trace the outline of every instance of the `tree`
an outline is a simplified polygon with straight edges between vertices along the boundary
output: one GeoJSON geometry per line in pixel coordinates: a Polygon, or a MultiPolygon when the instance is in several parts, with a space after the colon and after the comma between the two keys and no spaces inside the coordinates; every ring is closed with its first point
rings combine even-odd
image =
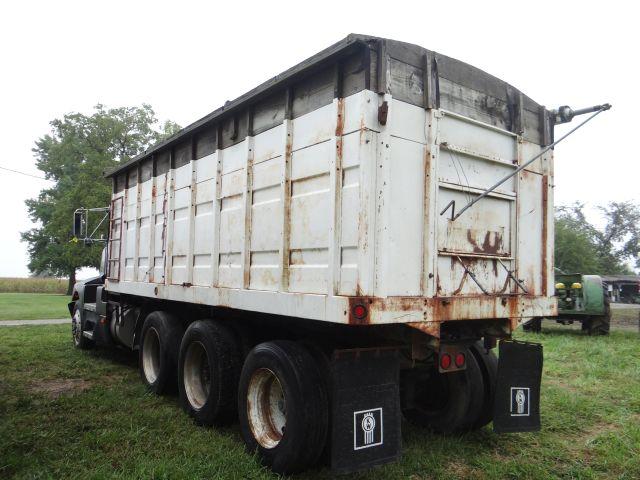
{"type": "Polygon", "coordinates": [[[640,268],[640,206],[628,201],[626,202],[610,202],[607,206],[599,207],[606,220],[606,226],[603,232],[599,233],[599,244],[602,251],[609,252],[614,265],[618,262],[632,261],[636,268],[640,268]]]}
{"type": "Polygon", "coordinates": [[[577,203],[571,206],[560,207],[556,210],[555,229],[555,264],[561,271],[595,274],[619,274],[632,273],[628,263],[633,262],[640,268],[640,207],[630,202],[611,202],[607,205],[599,208],[603,213],[606,223],[604,230],[599,230],[588,221],[583,213],[584,205],[577,203]]]}
{"type": "Polygon", "coordinates": [[[101,246],[87,246],[72,241],[73,210],[82,206],[88,208],[109,206],[112,185],[103,176],[105,171],[141,153],[151,145],[177,132],[180,127],[172,121],[159,123],[151,106],[144,104],[139,107],[125,107],[108,109],[98,103],[91,115],[71,113],[51,122],[52,132],[38,139],[33,150],[38,168],[44,172],[46,178],[54,182],[52,187],[42,190],[37,198],[26,201],[30,218],[39,226],[21,234],[23,241],[27,242],[30,260],[28,267],[34,273],[46,271],[69,278],[68,295],[72,292],[76,269],[84,266],[97,267],[100,261],[101,246]]]}

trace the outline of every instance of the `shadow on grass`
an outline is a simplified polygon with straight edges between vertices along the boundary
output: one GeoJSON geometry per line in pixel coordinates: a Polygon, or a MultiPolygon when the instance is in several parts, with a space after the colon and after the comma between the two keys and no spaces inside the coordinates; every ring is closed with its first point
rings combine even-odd
{"type": "Polygon", "coordinates": [[[107,361],[113,364],[129,367],[137,369],[138,365],[138,350],[132,351],[128,349],[119,347],[110,347],[97,347],[87,352],[93,359],[101,361],[107,361]]]}

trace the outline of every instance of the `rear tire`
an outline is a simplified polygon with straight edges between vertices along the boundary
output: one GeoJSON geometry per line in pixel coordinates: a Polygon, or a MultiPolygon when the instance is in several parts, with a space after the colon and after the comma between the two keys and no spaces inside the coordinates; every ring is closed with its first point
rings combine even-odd
{"type": "Polygon", "coordinates": [[[200,320],[191,324],[184,335],[180,348],[178,375],[179,394],[182,407],[199,425],[221,425],[233,422],[237,415],[237,390],[242,360],[241,349],[232,330],[221,322],[210,320],[200,320]]]}
{"type": "Polygon", "coordinates": [[[530,320],[526,322],[522,325],[524,331],[538,333],[541,333],[542,317],[535,317],[530,320]]]}
{"type": "Polygon", "coordinates": [[[242,370],[238,394],[238,405],[241,434],[249,452],[256,452],[264,465],[268,466],[276,473],[287,474],[301,471],[315,464],[322,454],[328,435],[328,398],[319,367],[309,350],[299,344],[289,341],[274,341],[259,344],[249,353],[242,370]]]}
{"type": "Polygon", "coordinates": [[[411,399],[403,398],[403,414],[408,421],[414,424],[438,433],[449,434],[463,432],[473,429],[481,414],[484,403],[484,386],[482,372],[474,355],[467,348],[465,352],[467,366],[465,370],[448,373],[439,373],[437,365],[415,372],[409,372],[404,381],[416,382],[409,388],[402,388],[406,395],[412,395],[411,399]],[[418,375],[413,380],[409,380],[412,375],[418,375]]]}
{"type": "Polygon", "coordinates": [[[151,312],[146,318],[141,333],[139,347],[139,369],[142,380],[150,391],[156,394],[175,392],[177,384],[177,369],[179,348],[184,329],[180,321],[169,313],[161,311],[151,312]]]}
{"type": "Polygon", "coordinates": [[[483,406],[477,419],[473,426],[473,429],[479,429],[485,426],[491,422],[493,418],[493,414],[495,394],[497,379],[498,359],[492,350],[486,350],[480,340],[469,348],[477,361],[482,373],[484,392],[483,406]]]}

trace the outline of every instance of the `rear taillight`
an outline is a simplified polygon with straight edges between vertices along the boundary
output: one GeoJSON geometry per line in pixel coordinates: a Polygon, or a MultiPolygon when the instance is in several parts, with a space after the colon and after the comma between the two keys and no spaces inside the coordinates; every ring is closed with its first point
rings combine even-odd
{"type": "Polygon", "coordinates": [[[353,307],[352,312],[355,317],[360,320],[365,318],[367,315],[367,308],[363,305],[358,304],[353,307]]]}
{"type": "Polygon", "coordinates": [[[464,345],[448,344],[441,344],[437,362],[438,369],[440,373],[451,373],[467,369],[467,356],[469,351],[464,345]]]}
{"type": "Polygon", "coordinates": [[[452,360],[451,356],[447,353],[442,353],[440,356],[440,367],[442,370],[446,370],[450,368],[452,360]]]}
{"type": "Polygon", "coordinates": [[[72,297],[72,301],[75,301],[79,299],[79,293],[76,291],[74,291],[72,297]]]}

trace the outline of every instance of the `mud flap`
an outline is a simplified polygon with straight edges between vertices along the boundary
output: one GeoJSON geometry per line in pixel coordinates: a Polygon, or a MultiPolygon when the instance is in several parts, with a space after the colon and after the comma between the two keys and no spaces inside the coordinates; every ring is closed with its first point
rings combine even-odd
{"type": "Polygon", "coordinates": [[[494,413],[493,428],[495,432],[502,433],[536,431],[540,429],[540,389],[543,360],[543,349],[541,344],[507,340],[500,343],[496,391],[494,405],[494,413]]]}
{"type": "Polygon", "coordinates": [[[344,351],[334,351],[331,368],[332,372],[331,433],[330,464],[334,473],[348,473],[396,460],[401,453],[401,414],[399,396],[399,364],[397,350],[370,350],[344,351]]]}

